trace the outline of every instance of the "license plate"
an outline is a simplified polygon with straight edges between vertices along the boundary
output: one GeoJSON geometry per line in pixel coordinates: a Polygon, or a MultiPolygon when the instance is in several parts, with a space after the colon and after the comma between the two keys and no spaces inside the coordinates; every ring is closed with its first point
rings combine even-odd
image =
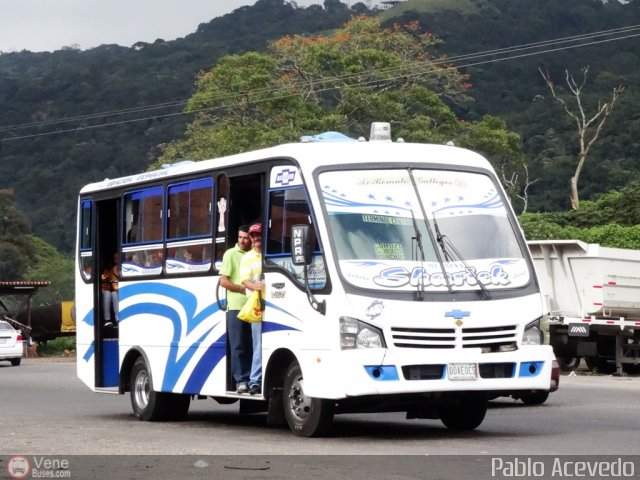
{"type": "Polygon", "coordinates": [[[473,380],[477,379],[477,364],[473,363],[449,363],[447,370],[447,375],[449,380],[473,380]]]}

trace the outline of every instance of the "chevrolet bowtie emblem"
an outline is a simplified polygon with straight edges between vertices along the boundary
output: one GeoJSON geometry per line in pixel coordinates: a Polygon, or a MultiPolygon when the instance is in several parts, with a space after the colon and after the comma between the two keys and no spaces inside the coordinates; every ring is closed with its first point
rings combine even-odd
{"type": "Polygon", "coordinates": [[[445,312],[445,317],[451,317],[457,320],[460,320],[465,317],[469,317],[471,313],[470,311],[463,311],[458,309],[454,309],[454,310],[447,312],[445,312]]]}

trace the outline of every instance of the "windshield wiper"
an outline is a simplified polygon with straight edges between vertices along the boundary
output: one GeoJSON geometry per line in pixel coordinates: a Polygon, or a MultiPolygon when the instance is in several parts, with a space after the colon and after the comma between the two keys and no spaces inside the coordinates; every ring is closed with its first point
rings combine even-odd
{"type": "Polygon", "coordinates": [[[436,240],[440,247],[444,256],[444,260],[448,262],[451,260],[448,251],[447,247],[444,241],[445,237],[441,233],[435,216],[432,211],[434,228],[436,235],[436,240]]]}
{"type": "Polygon", "coordinates": [[[420,253],[420,258],[421,274],[418,281],[418,289],[416,293],[416,298],[419,302],[423,299],[424,285],[424,267],[425,257],[424,250],[422,242],[422,236],[419,230],[415,217],[413,210],[411,209],[412,224],[414,229],[415,235],[414,239],[416,240],[417,247],[420,253]]]}
{"type": "Polygon", "coordinates": [[[490,299],[490,294],[487,288],[480,280],[475,270],[467,265],[465,259],[450,240],[440,232],[439,226],[434,213],[432,212],[433,223],[437,242],[441,249],[444,256],[445,261],[455,260],[456,259],[463,264],[466,272],[472,275],[483,294],[486,300],[490,299]]]}
{"type": "MultiPolygon", "coordinates": [[[[428,220],[426,211],[421,198],[420,193],[411,168],[408,168],[407,170],[421,211],[425,227],[430,239],[432,246],[436,240],[433,232],[428,220]]],[[[441,252],[435,248],[434,252],[438,261],[442,273],[445,280],[448,292],[451,293],[452,289],[451,283],[445,267],[441,252]]],[[[414,228],[418,233],[417,225],[413,216],[413,211],[411,211],[414,222],[414,228]]]]}

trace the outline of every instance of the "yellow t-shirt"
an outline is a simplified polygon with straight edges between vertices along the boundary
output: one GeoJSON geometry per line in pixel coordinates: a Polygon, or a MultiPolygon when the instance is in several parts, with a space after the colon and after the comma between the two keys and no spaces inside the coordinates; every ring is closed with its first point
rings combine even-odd
{"type": "Polygon", "coordinates": [[[253,249],[243,255],[243,256],[240,262],[240,281],[242,282],[248,280],[255,282],[259,280],[262,272],[262,264],[261,259],[262,255],[253,249]]]}

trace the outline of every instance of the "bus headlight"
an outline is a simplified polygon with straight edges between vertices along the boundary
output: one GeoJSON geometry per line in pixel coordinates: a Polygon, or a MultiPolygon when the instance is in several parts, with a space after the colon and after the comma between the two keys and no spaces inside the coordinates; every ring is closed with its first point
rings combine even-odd
{"type": "Polygon", "coordinates": [[[543,334],[540,327],[540,317],[532,322],[526,325],[524,331],[522,339],[522,345],[539,345],[543,344],[543,334]]]}
{"type": "Polygon", "coordinates": [[[340,343],[341,349],[376,348],[386,348],[382,331],[378,328],[354,318],[348,317],[340,317],[340,343]]]}

